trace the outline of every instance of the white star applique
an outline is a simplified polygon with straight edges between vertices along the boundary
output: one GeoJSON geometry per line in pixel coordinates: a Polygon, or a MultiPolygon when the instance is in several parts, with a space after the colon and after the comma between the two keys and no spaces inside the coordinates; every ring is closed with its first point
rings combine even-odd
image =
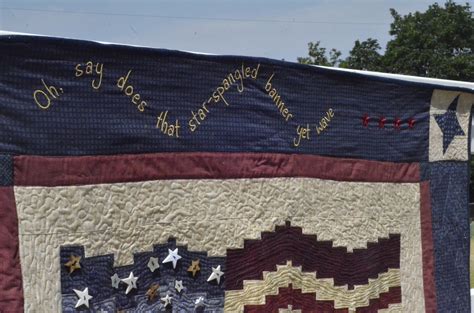
{"type": "Polygon", "coordinates": [[[158,258],[152,257],[151,256],[147,265],[151,272],[153,272],[160,267],[158,258]]]}
{"type": "Polygon", "coordinates": [[[165,307],[169,306],[170,304],[171,306],[172,301],[172,297],[170,297],[168,293],[167,293],[165,297],[161,298],[161,301],[164,302],[163,305],[165,307]]]}
{"type": "Polygon", "coordinates": [[[85,305],[88,309],[89,307],[89,300],[93,297],[88,294],[88,289],[87,287],[82,291],[74,289],[73,290],[76,294],[79,299],[78,300],[75,306],[76,309],[82,305],[85,305]]]}
{"type": "Polygon", "coordinates": [[[128,285],[125,293],[128,294],[132,289],[136,289],[137,287],[136,283],[138,278],[139,277],[134,277],[133,272],[131,272],[128,278],[122,279],[120,280],[128,285]]]}
{"type": "Polygon", "coordinates": [[[195,301],[195,308],[203,307],[205,306],[204,301],[204,297],[200,296],[202,297],[197,298],[195,301]]]}
{"type": "Polygon", "coordinates": [[[162,263],[167,263],[171,262],[173,263],[173,267],[175,270],[177,263],[177,261],[182,258],[178,254],[178,248],[174,249],[175,250],[168,249],[169,253],[167,257],[164,259],[162,263]]]}
{"type": "Polygon", "coordinates": [[[116,272],[113,276],[111,276],[112,287],[116,289],[120,288],[119,287],[119,283],[121,282],[121,280],[117,274],[116,272]]]}
{"type": "Polygon", "coordinates": [[[207,278],[207,282],[209,282],[213,280],[217,280],[217,284],[221,283],[220,282],[220,277],[224,275],[224,272],[221,271],[221,267],[219,264],[216,268],[212,267],[212,272],[208,279],[207,278]]]}
{"type": "Polygon", "coordinates": [[[184,287],[183,288],[182,280],[176,280],[175,283],[175,288],[179,294],[183,289],[184,287]]]}

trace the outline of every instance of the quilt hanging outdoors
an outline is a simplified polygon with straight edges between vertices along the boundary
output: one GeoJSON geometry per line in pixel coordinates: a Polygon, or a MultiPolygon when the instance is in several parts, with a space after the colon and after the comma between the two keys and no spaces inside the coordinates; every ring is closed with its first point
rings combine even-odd
{"type": "Polygon", "coordinates": [[[420,312],[469,312],[469,236],[468,197],[469,123],[474,94],[471,88],[434,81],[417,82],[328,69],[256,57],[218,56],[33,36],[2,36],[0,46],[0,312],[420,312]]]}

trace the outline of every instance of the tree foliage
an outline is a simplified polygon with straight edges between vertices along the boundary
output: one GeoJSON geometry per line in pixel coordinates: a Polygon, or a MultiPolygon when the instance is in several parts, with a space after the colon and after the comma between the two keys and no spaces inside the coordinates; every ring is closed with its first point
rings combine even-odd
{"type": "Polygon", "coordinates": [[[381,70],[381,55],[378,51],[381,49],[380,45],[376,39],[369,38],[365,41],[356,40],[354,46],[345,60],[341,62],[340,66],[343,67],[355,69],[376,71],[381,70]]]}
{"type": "Polygon", "coordinates": [[[469,4],[463,5],[458,5],[448,0],[443,8],[436,3],[430,6],[428,10],[423,13],[417,12],[409,14],[403,17],[395,10],[391,8],[391,14],[394,20],[391,26],[390,34],[396,38],[388,42],[384,60],[387,71],[422,76],[466,80],[474,78],[474,23],[469,4]]]}
{"type": "Polygon", "coordinates": [[[333,49],[330,50],[329,54],[326,53],[326,48],[320,47],[320,41],[314,42],[316,43],[310,42],[308,44],[308,57],[298,57],[297,60],[300,63],[305,64],[309,64],[325,66],[336,66],[340,61],[340,57],[342,53],[339,50],[333,49]]]}
{"type": "Polygon", "coordinates": [[[319,42],[308,44],[309,52],[309,57],[298,58],[298,62],[302,63],[344,67],[355,69],[370,70],[412,75],[469,81],[474,81],[474,21],[471,11],[471,7],[468,3],[461,5],[449,0],[442,7],[437,3],[430,5],[426,11],[412,13],[402,16],[394,9],[390,10],[393,20],[388,33],[393,37],[387,44],[385,54],[380,54],[381,47],[376,39],[369,38],[364,41],[357,40],[347,58],[341,59],[341,52],[333,48],[327,56],[325,48],[321,47],[319,42]]]}

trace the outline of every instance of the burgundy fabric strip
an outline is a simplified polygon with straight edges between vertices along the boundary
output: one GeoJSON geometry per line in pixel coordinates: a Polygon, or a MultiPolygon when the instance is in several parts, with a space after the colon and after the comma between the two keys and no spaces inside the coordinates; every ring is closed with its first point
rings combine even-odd
{"type": "Polygon", "coordinates": [[[396,163],[350,159],[335,158],[307,155],[259,153],[162,153],[158,154],[124,155],[114,156],[52,157],[30,156],[18,156],[14,158],[15,170],[15,185],[26,186],[60,186],[103,183],[126,182],[162,179],[251,178],[274,177],[306,177],[345,181],[380,182],[419,182],[420,178],[418,163],[396,163]]]}
{"type": "Polygon", "coordinates": [[[425,312],[432,313],[437,311],[436,296],[436,287],[434,273],[434,252],[433,245],[432,222],[431,196],[430,191],[430,182],[420,182],[421,202],[420,213],[422,245],[423,271],[424,292],[425,300],[425,312]]]}
{"type": "Polygon", "coordinates": [[[4,313],[9,312],[23,312],[23,301],[22,278],[19,254],[18,221],[15,203],[13,187],[0,187],[0,312],[4,313]]]}

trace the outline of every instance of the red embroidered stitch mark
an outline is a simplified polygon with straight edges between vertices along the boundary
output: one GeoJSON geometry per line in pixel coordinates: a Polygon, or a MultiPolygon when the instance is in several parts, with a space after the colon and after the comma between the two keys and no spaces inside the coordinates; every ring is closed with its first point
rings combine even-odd
{"type": "Polygon", "coordinates": [[[362,119],[362,122],[364,127],[368,127],[369,122],[370,118],[367,114],[365,114],[362,119]]]}
{"type": "Polygon", "coordinates": [[[401,120],[398,118],[396,118],[394,122],[394,128],[398,130],[400,130],[401,124],[401,120]]]}
{"type": "MultiPolygon", "coordinates": [[[[393,120],[393,129],[397,130],[401,130],[401,128],[402,124],[406,124],[398,117],[393,120]]],[[[381,116],[378,120],[378,128],[383,129],[384,129],[387,122],[387,118],[385,116],[381,116]]],[[[362,118],[362,123],[364,127],[368,127],[371,117],[367,114],[365,114],[362,118]]],[[[411,118],[406,121],[409,129],[413,129],[415,125],[415,118],[411,118]]]]}
{"type": "Polygon", "coordinates": [[[386,118],[382,116],[381,118],[380,116],[379,123],[379,128],[383,128],[385,127],[386,119],[386,118]]]}

